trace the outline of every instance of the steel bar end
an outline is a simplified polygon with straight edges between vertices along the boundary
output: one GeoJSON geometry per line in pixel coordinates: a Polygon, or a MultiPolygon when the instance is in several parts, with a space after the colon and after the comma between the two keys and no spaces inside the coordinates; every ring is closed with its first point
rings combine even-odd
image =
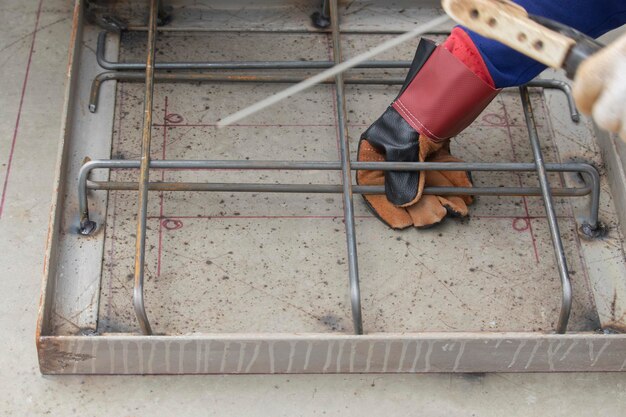
{"type": "Polygon", "coordinates": [[[86,219],[81,220],[79,228],[79,233],[84,236],[88,236],[92,234],[97,229],[97,225],[95,221],[89,220],[88,218],[86,219]]]}
{"type": "Polygon", "coordinates": [[[599,239],[604,237],[608,235],[609,230],[608,226],[602,222],[598,221],[595,225],[593,225],[587,222],[583,222],[579,228],[579,232],[582,237],[587,240],[599,239]]]}

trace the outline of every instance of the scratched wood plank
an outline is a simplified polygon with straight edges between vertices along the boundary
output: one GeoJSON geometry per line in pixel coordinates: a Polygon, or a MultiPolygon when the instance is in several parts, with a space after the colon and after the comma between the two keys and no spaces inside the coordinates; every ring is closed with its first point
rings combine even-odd
{"type": "Polygon", "coordinates": [[[231,334],[180,336],[174,337],[160,336],[147,338],[135,336],[45,337],[41,339],[40,364],[42,373],[47,374],[273,374],[296,373],[356,373],[505,372],[620,371],[626,367],[626,335],[571,334],[567,335],[553,335],[530,333],[423,333],[419,334],[376,334],[361,336],[318,334],[301,335],[231,334]]]}

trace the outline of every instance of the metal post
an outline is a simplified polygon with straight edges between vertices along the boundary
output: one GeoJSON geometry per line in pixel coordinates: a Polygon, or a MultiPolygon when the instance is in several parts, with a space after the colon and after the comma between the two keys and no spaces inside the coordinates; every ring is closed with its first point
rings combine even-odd
{"type": "Polygon", "coordinates": [[[531,103],[527,87],[520,87],[520,94],[526,123],[534,157],[541,190],[544,203],[552,241],[554,247],[558,271],[561,279],[562,291],[562,303],[556,331],[561,334],[565,333],[566,331],[571,309],[572,299],[572,289],[565,255],[557,219],[554,210],[552,198],[552,194],[550,189],[539,141],[531,103]]]}
{"type": "Polygon", "coordinates": [[[146,336],[153,333],[145,310],[144,299],[144,278],[145,256],[146,233],[148,190],[150,157],[151,135],[153,108],[154,78],[154,68],[156,41],[156,28],[157,24],[158,0],[150,0],[150,11],[148,41],[148,52],[146,62],[144,109],[142,137],[141,160],[139,178],[138,208],[136,238],[134,274],[133,306],[142,331],[146,336]]]}

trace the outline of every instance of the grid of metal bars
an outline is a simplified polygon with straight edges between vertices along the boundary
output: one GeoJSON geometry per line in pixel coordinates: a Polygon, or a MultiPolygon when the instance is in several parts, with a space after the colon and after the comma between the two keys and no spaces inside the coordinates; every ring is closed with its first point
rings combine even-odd
{"type": "MultiPolygon", "coordinates": [[[[157,69],[180,70],[213,70],[316,69],[327,68],[342,61],[338,0],[324,0],[322,14],[328,9],[333,53],[333,61],[289,61],[166,63],[155,63],[155,51],[159,14],[162,6],[159,0],[150,0],[150,12],[146,63],[115,63],[107,61],[104,56],[106,33],[101,33],[98,40],[97,58],[100,65],[109,71],[99,74],[93,81],[89,109],[96,112],[99,87],[104,81],[113,79],[123,81],[145,81],[141,160],[95,160],[85,163],[80,170],[78,190],[81,234],[90,235],[97,227],[89,217],[88,190],[138,190],[138,197],[134,276],[133,306],[143,334],[153,334],[145,309],[143,293],[148,192],[153,191],[214,191],[304,193],[342,193],[348,258],[349,286],[354,334],[363,334],[353,198],[353,194],[384,194],[384,186],[360,186],[352,184],[352,170],[379,170],[412,171],[447,170],[519,172],[537,172],[540,187],[431,187],[425,189],[424,194],[450,195],[542,196],[544,203],[562,287],[562,303],[556,331],[563,334],[566,330],[572,304],[572,290],[557,219],[554,211],[552,196],[569,197],[591,195],[591,207],[589,217],[581,226],[582,232],[592,237],[601,227],[598,218],[600,179],[598,172],[593,166],[584,163],[544,164],[527,87],[559,88],[567,95],[572,119],[578,121],[578,115],[567,84],[553,80],[537,80],[519,88],[521,100],[535,163],[433,163],[365,162],[351,161],[347,133],[344,85],[349,83],[368,84],[401,84],[404,80],[395,78],[379,79],[362,78],[338,75],[331,82],[335,85],[336,107],[341,161],[336,162],[177,160],[150,161],[150,152],[154,82],[198,81],[221,82],[275,82],[286,83],[299,82],[301,78],[256,74],[158,73],[157,69]],[[232,170],[332,170],[341,171],[342,184],[286,184],[149,182],[150,169],[217,169],[232,170]],[[89,181],[89,175],[93,169],[130,169],[139,169],[139,182],[89,181]],[[550,188],[546,172],[578,172],[584,180],[586,186],[578,188],[550,188]]],[[[360,68],[407,68],[411,62],[397,61],[370,61],[360,68]]]]}

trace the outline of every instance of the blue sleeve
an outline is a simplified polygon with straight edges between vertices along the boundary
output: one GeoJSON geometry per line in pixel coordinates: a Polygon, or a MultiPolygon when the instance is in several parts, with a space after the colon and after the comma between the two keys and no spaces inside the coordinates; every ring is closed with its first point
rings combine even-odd
{"type": "MultiPolygon", "coordinates": [[[[572,27],[590,36],[595,38],[626,23],[626,0],[513,0],[518,4],[525,8],[529,13],[549,18],[572,27]]],[[[531,80],[544,70],[545,66],[523,55],[496,41],[481,36],[465,28],[481,54],[497,88],[501,88],[520,85],[531,80]]]]}

